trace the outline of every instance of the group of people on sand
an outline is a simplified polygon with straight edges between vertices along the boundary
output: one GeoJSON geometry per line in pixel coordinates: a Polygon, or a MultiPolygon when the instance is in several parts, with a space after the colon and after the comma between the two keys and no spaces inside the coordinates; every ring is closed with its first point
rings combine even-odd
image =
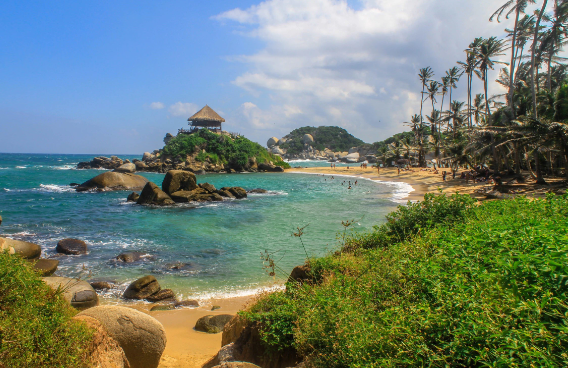
{"type": "Polygon", "coordinates": [[[363,163],[359,166],[363,169],[367,169],[367,165],[369,165],[365,162],[366,163],[363,163]]]}

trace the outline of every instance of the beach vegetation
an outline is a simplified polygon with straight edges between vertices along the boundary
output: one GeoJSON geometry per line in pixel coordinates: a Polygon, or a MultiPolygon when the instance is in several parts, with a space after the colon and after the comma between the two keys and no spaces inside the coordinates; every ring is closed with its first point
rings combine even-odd
{"type": "Polygon", "coordinates": [[[292,347],[313,367],[417,367],[532,366],[547,367],[566,366],[568,362],[567,345],[568,239],[565,229],[568,224],[568,196],[549,195],[542,199],[519,198],[473,204],[469,196],[456,194],[448,197],[442,194],[399,209],[390,215],[388,222],[362,237],[350,237],[341,251],[319,258],[309,259],[316,282],[288,282],[286,290],[265,295],[240,315],[259,324],[261,338],[266,348],[280,350],[292,347]]]}
{"type": "Polygon", "coordinates": [[[54,291],[46,285],[38,274],[30,265],[28,261],[1,251],[0,254],[0,367],[20,368],[31,367],[44,367],[48,368],[65,367],[88,367],[86,356],[91,344],[92,332],[84,324],[72,321],[72,317],[77,313],[61,296],[61,291],[54,291]]]}

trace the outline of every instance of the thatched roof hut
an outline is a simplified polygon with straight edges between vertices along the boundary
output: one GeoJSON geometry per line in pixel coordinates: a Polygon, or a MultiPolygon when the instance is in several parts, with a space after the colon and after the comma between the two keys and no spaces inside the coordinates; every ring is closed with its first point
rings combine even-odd
{"type": "Polygon", "coordinates": [[[197,127],[217,128],[221,131],[221,123],[226,121],[220,116],[212,109],[207,105],[204,107],[188,119],[190,126],[197,127]]]}

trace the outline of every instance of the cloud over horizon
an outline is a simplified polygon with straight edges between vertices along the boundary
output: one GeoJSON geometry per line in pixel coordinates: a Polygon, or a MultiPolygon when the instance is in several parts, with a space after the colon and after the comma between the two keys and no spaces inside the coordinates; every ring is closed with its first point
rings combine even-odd
{"type": "MultiPolygon", "coordinates": [[[[306,125],[337,125],[345,128],[358,137],[370,142],[385,138],[404,129],[402,123],[419,110],[420,100],[420,83],[417,76],[419,67],[432,66],[437,80],[464,55],[463,51],[475,37],[501,36],[508,23],[491,23],[487,20],[497,6],[493,0],[464,1],[440,0],[361,0],[356,8],[345,1],[333,0],[267,0],[246,9],[235,8],[212,17],[223,24],[232,26],[239,35],[262,41],[264,47],[252,55],[231,55],[230,61],[244,64],[248,70],[237,76],[231,83],[250,93],[250,100],[228,116],[237,123],[252,128],[251,138],[261,142],[272,135],[280,136],[295,128],[306,125]]],[[[466,100],[465,78],[454,95],[457,99],[466,100]]],[[[481,82],[475,80],[473,93],[481,92],[481,82]]],[[[496,84],[491,84],[490,94],[500,92],[496,84]]]]}

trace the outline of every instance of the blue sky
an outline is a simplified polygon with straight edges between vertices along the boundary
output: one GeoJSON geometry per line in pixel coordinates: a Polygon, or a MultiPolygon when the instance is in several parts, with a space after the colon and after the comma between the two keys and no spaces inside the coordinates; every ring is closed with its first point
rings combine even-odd
{"type": "Polygon", "coordinates": [[[341,1],[336,0],[200,1],[45,1],[2,1],[0,12],[0,152],[87,153],[140,153],[162,147],[164,134],[186,126],[187,117],[207,103],[227,119],[226,130],[238,132],[262,144],[273,135],[280,137],[296,127],[307,125],[340,125],[369,143],[403,130],[402,122],[418,107],[416,74],[418,68],[431,64],[439,76],[462,56],[463,49],[476,36],[498,35],[507,24],[488,23],[487,19],[497,3],[492,0],[401,0],[397,2],[383,0],[341,1]]]}

